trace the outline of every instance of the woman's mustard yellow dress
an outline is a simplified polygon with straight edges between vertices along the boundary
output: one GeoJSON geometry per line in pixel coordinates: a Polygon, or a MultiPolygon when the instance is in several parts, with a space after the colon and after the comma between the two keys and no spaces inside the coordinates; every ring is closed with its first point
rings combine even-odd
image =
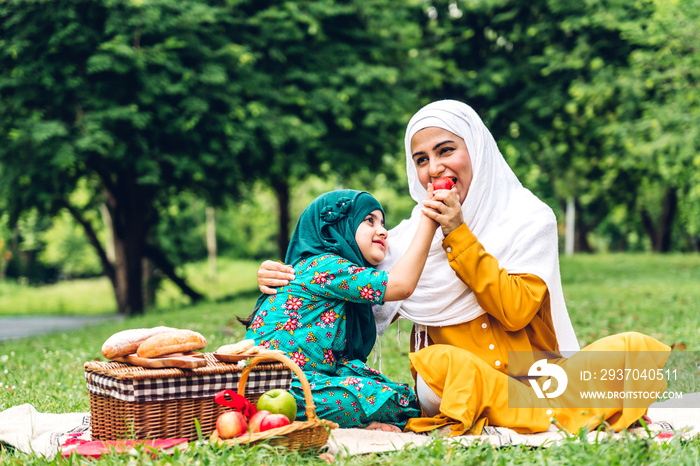
{"type": "MultiPolygon", "coordinates": [[[[500,268],[496,259],[487,253],[464,223],[445,238],[443,245],[452,268],[474,293],[485,314],[467,323],[443,327],[428,327],[428,346],[416,349],[414,330],[410,357],[412,372],[419,373],[434,392],[442,398],[439,416],[411,419],[406,426],[407,430],[423,432],[450,424],[453,436],[468,433],[479,434],[484,425],[503,426],[521,433],[546,432],[552,423],[574,434],[581,427],[595,428],[604,422],[615,431],[627,428],[643,416],[653,399],[646,403],[635,400],[596,401],[580,407],[579,390],[623,390],[663,392],[666,386],[664,380],[579,380],[569,376],[569,385],[562,395],[555,398],[538,399],[532,386],[522,378],[527,375],[521,364],[509,371],[509,354],[528,354],[523,352],[543,352],[557,355],[558,347],[551,316],[549,295],[546,284],[538,276],[526,274],[514,275],[500,268]]],[[[629,367],[637,364],[662,368],[668,358],[670,347],[641,333],[630,332],[606,337],[591,344],[568,359],[562,358],[554,361],[569,374],[598,373],[605,370],[629,367]],[[643,363],[631,360],[640,353],[646,358],[643,363]]]]}

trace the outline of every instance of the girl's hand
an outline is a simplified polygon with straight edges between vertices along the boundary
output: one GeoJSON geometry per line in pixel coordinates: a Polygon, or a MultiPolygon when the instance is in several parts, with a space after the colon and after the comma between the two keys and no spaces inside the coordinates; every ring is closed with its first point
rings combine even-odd
{"type": "Polygon", "coordinates": [[[438,222],[442,228],[445,237],[464,223],[458,195],[455,189],[447,190],[443,189],[432,192],[432,184],[428,184],[428,192],[432,195],[432,199],[427,199],[423,201],[424,208],[423,211],[424,215],[438,222]]]}
{"type": "Polygon", "coordinates": [[[427,187],[426,196],[423,202],[423,206],[422,211],[426,218],[432,220],[430,223],[434,226],[434,230],[439,226],[440,226],[434,217],[427,215],[426,211],[430,211],[435,215],[439,215],[439,211],[432,209],[426,205],[426,202],[433,200],[434,195],[436,191],[434,191],[432,183],[428,183],[427,187]]]}
{"type": "Polygon", "coordinates": [[[260,291],[265,294],[276,294],[277,290],[273,287],[287,286],[289,282],[295,278],[295,271],[291,266],[278,262],[266,260],[260,266],[257,273],[257,279],[260,291]]]}

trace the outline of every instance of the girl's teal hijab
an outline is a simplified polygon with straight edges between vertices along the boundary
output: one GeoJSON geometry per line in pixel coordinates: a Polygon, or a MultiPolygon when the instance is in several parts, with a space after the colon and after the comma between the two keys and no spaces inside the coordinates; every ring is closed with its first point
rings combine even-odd
{"type": "MultiPolygon", "coordinates": [[[[301,214],[292,236],[285,259],[286,264],[294,266],[301,260],[307,257],[327,253],[334,253],[357,265],[372,266],[364,258],[355,240],[356,230],[367,215],[374,210],[380,210],[384,213],[380,203],[369,193],[355,190],[337,190],[318,196],[301,214]]],[[[373,313],[370,304],[348,302],[346,316],[347,358],[366,360],[374,345],[376,337],[376,328],[373,313]]],[[[258,299],[257,310],[267,296],[263,295],[258,299]]]]}

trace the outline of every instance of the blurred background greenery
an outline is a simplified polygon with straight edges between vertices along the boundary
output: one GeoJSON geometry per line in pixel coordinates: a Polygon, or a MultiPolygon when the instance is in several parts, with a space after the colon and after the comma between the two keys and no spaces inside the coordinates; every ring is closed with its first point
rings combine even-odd
{"type": "Polygon", "coordinates": [[[0,3],[0,314],[23,313],[22,294],[84,278],[114,299],[93,301],[78,287],[54,287],[44,304],[59,312],[85,296],[88,312],[142,313],[146,309],[209,298],[222,299],[232,291],[230,280],[255,281],[255,264],[264,259],[281,259],[300,210],[320,193],[341,187],[369,190],[384,204],[389,228],[407,216],[413,205],[406,187],[402,131],[413,112],[433,99],[452,98],[468,102],[481,115],[522,183],[553,208],[564,230],[567,205],[575,211],[575,252],[622,252],[697,253],[700,249],[700,52],[700,0],[530,0],[330,0],[275,2],[262,0],[75,0],[70,2],[10,0],[0,3]]]}

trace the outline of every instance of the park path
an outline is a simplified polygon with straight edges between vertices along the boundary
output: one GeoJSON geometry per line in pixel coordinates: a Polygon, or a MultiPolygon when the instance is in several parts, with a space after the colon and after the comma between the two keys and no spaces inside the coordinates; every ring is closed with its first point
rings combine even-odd
{"type": "Polygon", "coordinates": [[[124,317],[115,316],[32,316],[10,317],[0,317],[0,342],[20,338],[60,331],[67,331],[82,328],[86,326],[112,321],[122,320],[124,317]]]}

